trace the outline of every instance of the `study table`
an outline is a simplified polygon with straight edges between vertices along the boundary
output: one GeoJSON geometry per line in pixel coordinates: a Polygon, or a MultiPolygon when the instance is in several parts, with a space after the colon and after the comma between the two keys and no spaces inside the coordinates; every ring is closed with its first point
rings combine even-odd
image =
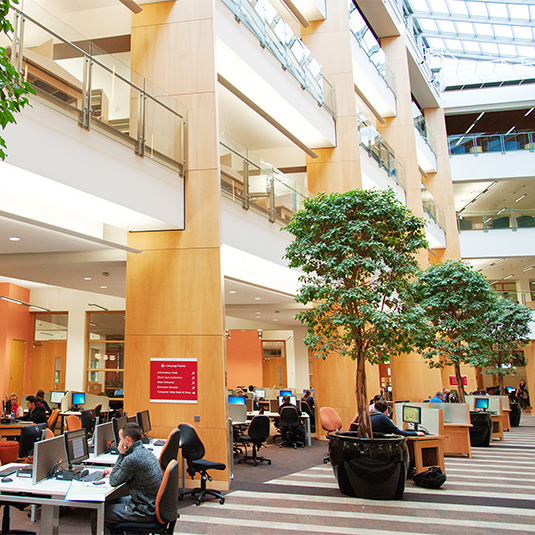
{"type": "Polygon", "coordinates": [[[32,421],[26,422],[22,421],[15,421],[12,423],[4,424],[0,424],[0,440],[6,437],[20,437],[22,427],[29,425],[34,425],[32,421]]]}
{"type": "MultiPolygon", "coordinates": [[[[20,478],[14,474],[10,476],[14,481],[6,483],[0,482],[0,501],[15,503],[32,504],[41,505],[41,519],[39,529],[40,535],[59,535],[59,510],[61,506],[67,506],[94,509],[97,511],[97,535],[104,535],[104,518],[105,500],[110,498],[122,487],[111,487],[106,477],[104,484],[96,486],[91,483],[85,483],[78,481],[69,481],[53,479],[46,479],[34,485],[31,478],[20,478]]],[[[27,465],[11,463],[7,466],[27,467],[27,465]]]]}
{"type": "Polygon", "coordinates": [[[426,470],[432,466],[438,466],[445,474],[445,469],[443,445],[444,436],[438,435],[426,435],[424,436],[409,436],[407,443],[409,450],[410,459],[414,463],[416,470],[416,474],[426,470]]]}

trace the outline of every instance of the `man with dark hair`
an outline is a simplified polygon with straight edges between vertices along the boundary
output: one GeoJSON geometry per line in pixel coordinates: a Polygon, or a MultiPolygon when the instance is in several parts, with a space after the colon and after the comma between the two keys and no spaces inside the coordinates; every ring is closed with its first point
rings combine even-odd
{"type": "Polygon", "coordinates": [[[279,414],[280,414],[283,408],[289,406],[296,408],[296,406],[291,403],[291,397],[288,395],[284,395],[282,399],[283,403],[279,406],[279,414]]]}
{"type": "MultiPolygon", "coordinates": [[[[146,522],[151,520],[151,516],[155,514],[155,503],[157,494],[162,481],[162,472],[157,459],[141,442],[142,431],[136,423],[127,423],[119,432],[120,441],[118,447],[119,457],[113,469],[104,470],[105,475],[110,474],[110,484],[115,487],[125,483],[130,495],[117,501],[106,504],[104,523],[105,527],[105,533],[109,533],[109,526],[123,521],[134,522],[146,522]]],[[[93,535],[96,533],[96,514],[92,514],[91,525],[93,535]]]]}
{"type": "Polygon", "coordinates": [[[407,431],[399,429],[389,417],[385,414],[388,407],[387,403],[383,398],[375,402],[375,409],[370,410],[370,415],[373,433],[378,433],[395,434],[405,436],[424,436],[425,433],[417,431],[407,431]]]}
{"type": "Polygon", "coordinates": [[[31,421],[36,424],[45,423],[47,422],[47,415],[44,407],[34,395],[30,395],[26,397],[26,402],[28,410],[28,414],[18,419],[26,421],[31,421]]]}

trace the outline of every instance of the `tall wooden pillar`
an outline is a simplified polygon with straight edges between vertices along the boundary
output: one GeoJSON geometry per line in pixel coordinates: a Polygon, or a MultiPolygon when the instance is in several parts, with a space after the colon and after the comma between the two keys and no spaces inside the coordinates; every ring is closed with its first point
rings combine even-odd
{"type": "MultiPolygon", "coordinates": [[[[187,142],[188,158],[185,198],[186,221],[184,231],[152,232],[130,234],[129,245],[142,250],[142,254],[128,254],[127,265],[125,396],[127,409],[130,413],[149,406],[155,435],[164,437],[181,422],[191,423],[197,428],[205,444],[207,458],[227,462],[229,458],[229,445],[226,418],[225,349],[223,283],[221,263],[220,210],[220,183],[218,171],[218,138],[213,1],[181,0],[143,6],[143,13],[132,16],[132,68],[187,106],[188,110],[187,142]],[[149,367],[151,358],[180,358],[197,359],[198,373],[198,403],[149,403],[149,367]]],[[[228,472],[214,471],[212,487],[228,488],[228,472]]]]}

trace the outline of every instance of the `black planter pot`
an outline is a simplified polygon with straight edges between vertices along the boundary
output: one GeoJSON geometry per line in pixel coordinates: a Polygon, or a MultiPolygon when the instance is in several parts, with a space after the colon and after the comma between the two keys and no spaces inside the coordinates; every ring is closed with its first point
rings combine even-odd
{"type": "Polygon", "coordinates": [[[520,425],[521,415],[521,408],[519,404],[517,403],[510,403],[510,414],[509,412],[510,423],[511,427],[517,427],[520,425]]]}
{"type": "Polygon", "coordinates": [[[409,454],[405,436],[375,434],[373,439],[363,439],[357,437],[357,432],[345,431],[328,433],[329,442],[329,453],[334,472],[341,492],[350,496],[369,499],[388,500],[401,499],[404,491],[409,463],[409,454]]]}
{"type": "Polygon", "coordinates": [[[491,441],[493,425],[490,412],[486,411],[470,411],[470,419],[472,426],[469,430],[471,445],[473,447],[488,447],[491,441]]]}

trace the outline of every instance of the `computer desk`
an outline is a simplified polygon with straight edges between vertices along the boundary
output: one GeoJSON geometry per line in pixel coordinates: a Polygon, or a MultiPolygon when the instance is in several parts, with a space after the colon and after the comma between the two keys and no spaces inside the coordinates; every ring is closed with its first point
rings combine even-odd
{"type": "MultiPolygon", "coordinates": [[[[67,506],[93,509],[97,511],[97,535],[104,535],[104,521],[105,501],[75,501],[67,500],[66,497],[71,485],[93,487],[92,483],[75,482],[52,479],[46,479],[33,486],[31,478],[20,478],[12,474],[13,481],[9,483],[0,483],[0,501],[41,505],[41,518],[39,531],[40,535],[59,535],[59,510],[61,506],[67,506]]],[[[97,488],[103,488],[102,493],[106,499],[111,498],[114,493],[118,492],[121,487],[111,487],[107,478],[105,484],[97,488]]],[[[4,466],[28,466],[15,463],[4,466]]]]}
{"type": "Polygon", "coordinates": [[[407,442],[410,458],[414,464],[416,469],[416,473],[422,472],[433,466],[439,466],[445,474],[445,469],[443,443],[444,435],[426,435],[424,436],[409,436],[407,442]]]}
{"type": "Polygon", "coordinates": [[[0,424],[0,440],[5,437],[20,437],[22,427],[30,425],[35,425],[30,421],[28,422],[20,422],[5,424],[0,424]]]}
{"type": "MultiPolygon", "coordinates": [[[[82,462],[82,464],[90,466],[99,467],[113,467],[119,457],[120,454],[106,453],[96,456],[92,453],[90,453],[90,458],[82,462]]],[[[163,449],[163,446],[156,446],[149,444],[144,445],[146,449],[153,448],[150,450],[158,460],[163,449]]]]}
{"type": "MultiPolygon", "coordinates": [[[[311,431],[310,416],[306,413],[302,412],[300,418],[304,421],[305,425],[306,435],[306,442],[308,446],[311,446],[311,431]]],[[[262,414],[272,419],[280,418],[280,414],[277,412],[268,412],[266,411],[262,414]]],[[[247,416],[253,418],[251,417],[255,416],[261,413],[258,411],[247,412],[247,416]]]]}

